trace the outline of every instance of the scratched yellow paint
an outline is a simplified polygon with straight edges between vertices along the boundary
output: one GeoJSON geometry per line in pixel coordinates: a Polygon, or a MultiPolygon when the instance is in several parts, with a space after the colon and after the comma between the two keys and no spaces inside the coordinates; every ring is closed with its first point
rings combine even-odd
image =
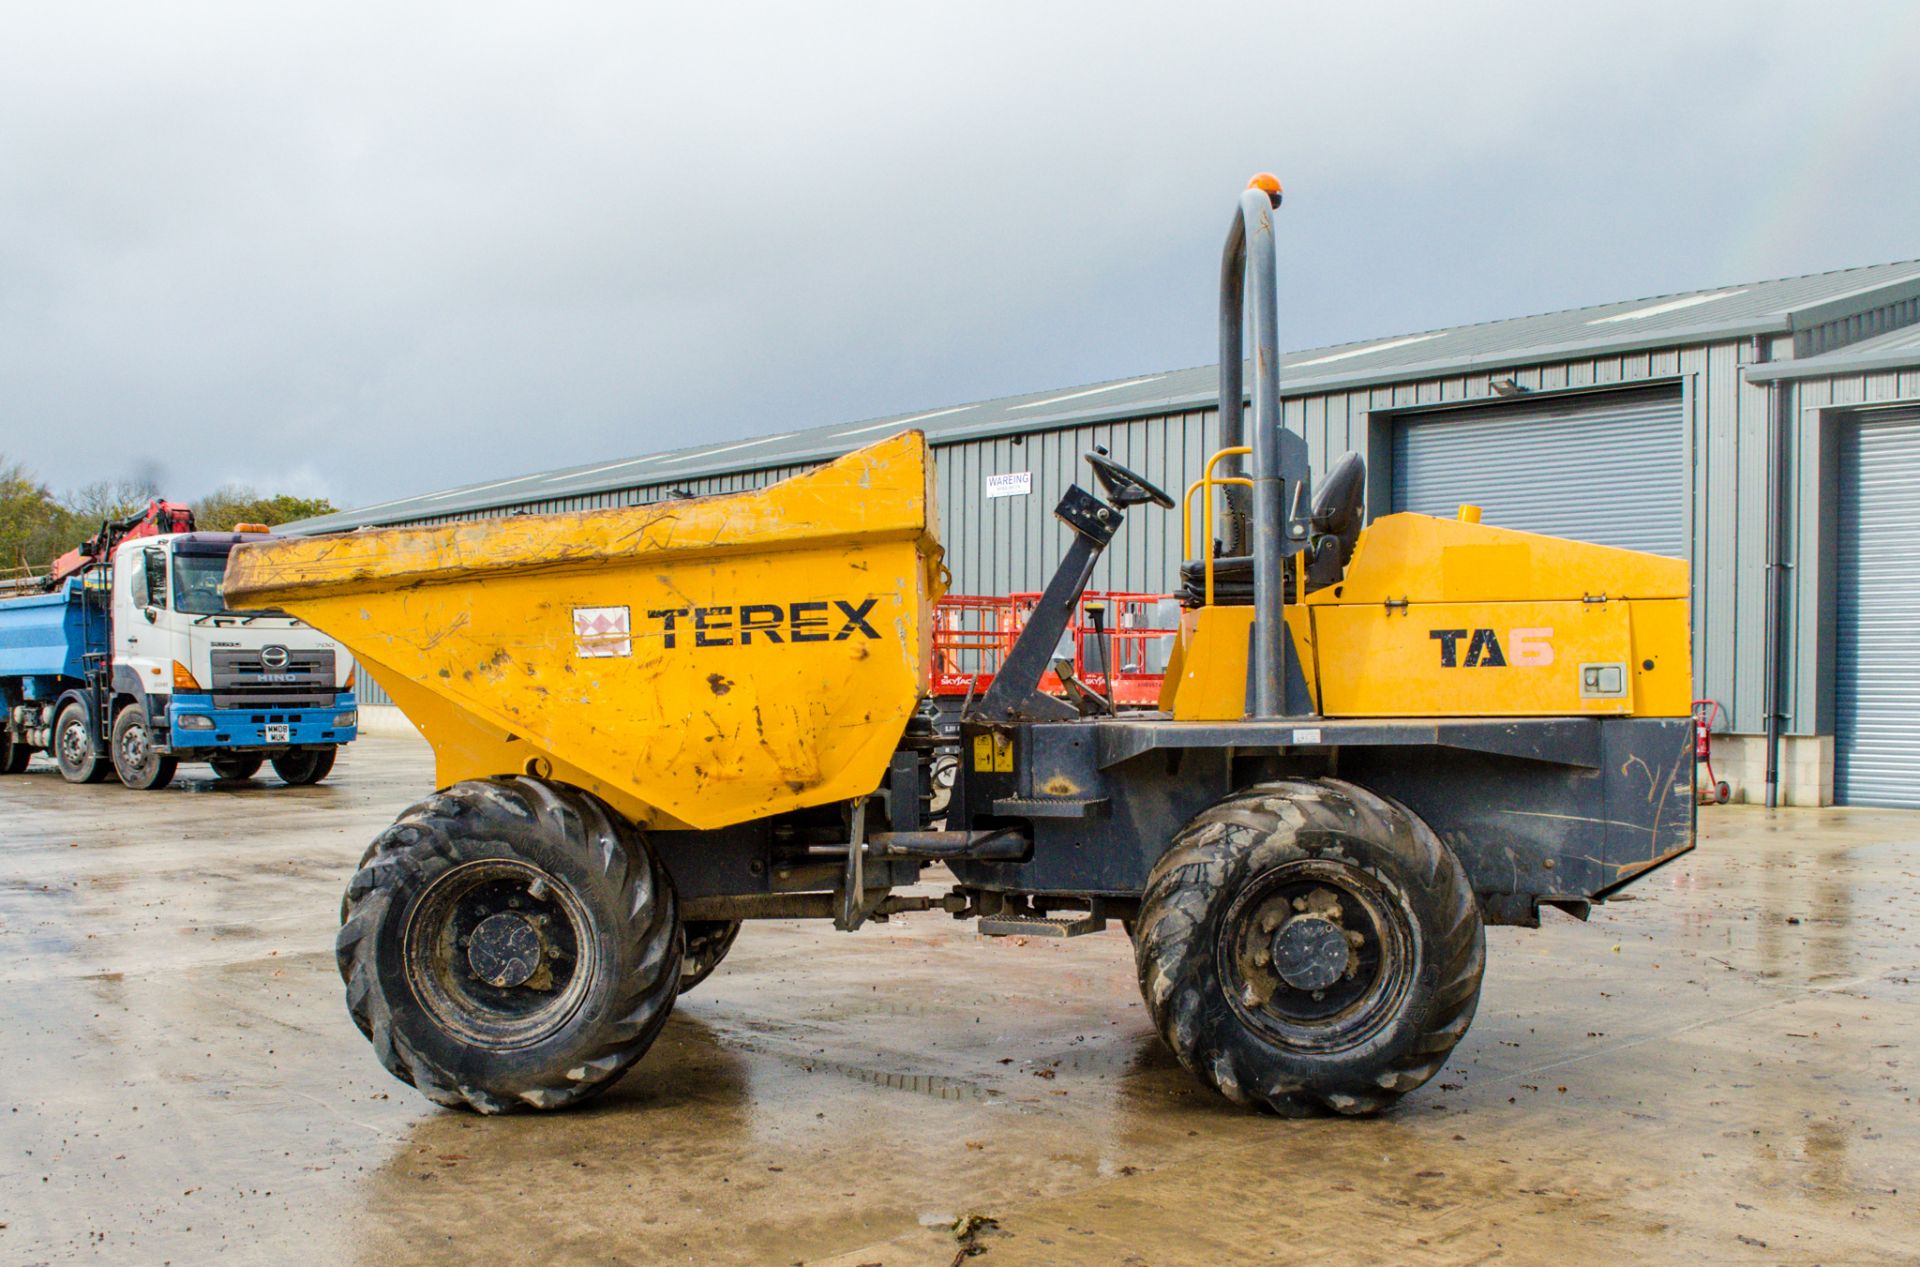
{"type": "Polygon", "coordinates": [[[527,516],[256,543],[235,550],[225,589],[234,605],[284,608],[345,643],[433,744],[441,783],[530,770],[588,787],[643,824],[711,828],[869,793],[878,784],[929,677],[931,605],[944,590],[925,436],[911,431],[757,492],[623,509],[527,516]]]}
{"type": "MultiPolygon", "coordinates": [[[[1679,717],[1689,714],[1692,695],[1687,565],[1685,561],[1449,519],[1395,513],[1366,528],[1342,583],[1318,590],[1286,612],[1293,645],[1323,715],[1334,717],[1620,716],[1679,717]],[[1624,693],[1606,698],[1582,693],[1583,670],[1598,665],[1619,666],[1624,693]]],[[[1232,720],[1244,715],[1249,608],[1212,608],[1186,614],[1162,704],[1180,720],[1232,720]]]]}

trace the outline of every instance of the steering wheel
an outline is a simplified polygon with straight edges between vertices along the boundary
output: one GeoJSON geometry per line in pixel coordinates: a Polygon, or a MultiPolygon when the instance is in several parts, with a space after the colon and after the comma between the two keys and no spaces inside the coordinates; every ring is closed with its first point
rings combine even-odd
{"type": "Polygon", "coordinates": [[[1111,502],[1120,507],[1148,503],[1170,510],[1175,506],[1173,499],[1157,486],[1101,453],[1090,453],[1085,455],[1111,502]]]}

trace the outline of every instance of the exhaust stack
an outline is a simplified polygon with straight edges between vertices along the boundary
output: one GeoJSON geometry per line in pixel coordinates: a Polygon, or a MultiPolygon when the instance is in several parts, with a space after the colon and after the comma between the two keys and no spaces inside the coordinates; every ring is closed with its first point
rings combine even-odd
{"type": "Polygon", "coordinates": [[[1260,173],[1244,189],[1223,250],[1220,307],[1220,390],[1221,448],[1250,443],[1244,439],[1242,329],[1245,316],[1246,276],[1252,276],[1253,392],[1251,534],[1241,527],[1230,496],[1227,553],[1237,553],[1251,535],[1255,632],[1251,668],[1250,714],[1259,719],[1286,715],[1288,638],[1284,626],[1284,567],[1286,558],[1304,548],[1307,540],[1307,457],[1304,439],[1282,428],[1280,413],[1276,261],[1272,213],[1281,204],[1281,183],[1270,174],[1260,173]]]}

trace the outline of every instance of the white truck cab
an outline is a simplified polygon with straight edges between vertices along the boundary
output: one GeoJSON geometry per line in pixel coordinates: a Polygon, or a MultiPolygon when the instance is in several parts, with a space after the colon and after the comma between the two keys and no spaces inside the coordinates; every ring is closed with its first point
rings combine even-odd
{"type": "Polygon", "coordinates": [[[250,778],[268,759],[287,783],[317,783],[331,769],[336,749],[357,736],[353,662],[343,646],[282,611],[229,611],[220,592],[232,547],[257,536],[230,532],[195,532],[137,538],[121,544],[112,555],[110,611],[112,703],[102,713],[105,747],[122,779],[133,786],[163,785],[180,760],[208,760],[224,778],[250,778]]]}

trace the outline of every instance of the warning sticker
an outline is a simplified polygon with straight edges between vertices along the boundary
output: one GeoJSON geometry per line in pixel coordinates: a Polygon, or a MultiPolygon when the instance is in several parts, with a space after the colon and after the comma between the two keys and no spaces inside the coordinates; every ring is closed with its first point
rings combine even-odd
{"type": "Polygon", "coordinates": [[[973,769],[977,772],[1011,773],[1013,769],[1013,739],[1011,735],[998,732],[989,732],[976,735],[974,739],[973,769]]]}
{"type": "Polygon", "coordinates": [[[586,658],[630,657],[632,653],[630,611],[626,606],[572,608],[575,656],[586,658]]]}

